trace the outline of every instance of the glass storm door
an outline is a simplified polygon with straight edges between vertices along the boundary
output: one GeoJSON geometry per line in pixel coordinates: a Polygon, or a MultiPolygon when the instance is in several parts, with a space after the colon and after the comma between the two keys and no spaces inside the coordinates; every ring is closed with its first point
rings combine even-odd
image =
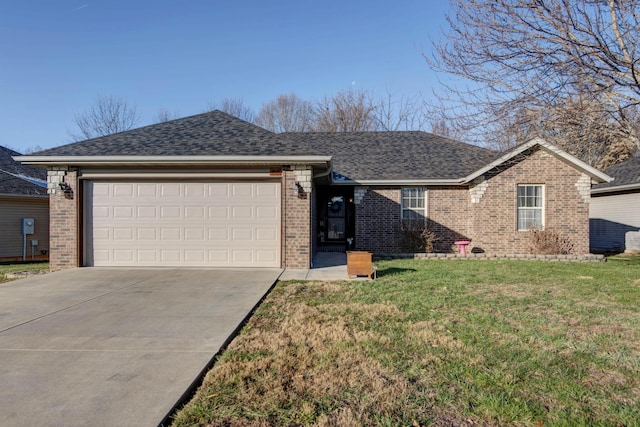
{"type": "Polygon", "coordinates": [[[327,213],[326,236],[327,241],[345,241],[346,222],[345,219],[346,209],[344,196],[334,196],[327,199],[327,213]]]}

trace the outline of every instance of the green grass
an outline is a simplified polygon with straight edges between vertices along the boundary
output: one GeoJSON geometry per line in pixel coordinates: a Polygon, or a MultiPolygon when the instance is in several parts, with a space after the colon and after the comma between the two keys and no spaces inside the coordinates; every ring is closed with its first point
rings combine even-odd
{"type": "Polygon", "coordinates": [[[32,271],[49,271],[49,262],[35,262],[33,263],[6,263],[0,264],[0,283],[8,282],[15,279],[7,279],[5,276],[6,273],[10,273],[32,271]]]}
{"type": "Polygon", "coordinates": [[[631,426],[640,424],[640,257],[613,257],[606,263],[565,263],[490,261],[426,261],[398,260],[379,263],[379,279],[372,282],[279,282],[209,373],[195,398],[176,416],[175,426],[202,425],[569,425],[631,426]]]}

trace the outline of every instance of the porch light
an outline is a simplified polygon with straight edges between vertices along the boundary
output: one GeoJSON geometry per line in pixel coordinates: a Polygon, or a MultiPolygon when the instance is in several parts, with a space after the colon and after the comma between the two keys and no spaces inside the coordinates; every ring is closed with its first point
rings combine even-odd
{"type": "Polygon", "coordinates": [[[60,189],[63,191],[65,198],[72,199],[73,197],[73,191],[71,187],[68,183],[64,182],[60,182],[59,185],[60,189]]]}

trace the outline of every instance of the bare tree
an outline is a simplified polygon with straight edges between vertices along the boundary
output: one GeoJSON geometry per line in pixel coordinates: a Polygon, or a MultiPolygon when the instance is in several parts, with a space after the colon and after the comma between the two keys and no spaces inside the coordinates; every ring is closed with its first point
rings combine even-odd
{"type": "Polygon", "coordinates": [[[253,123],[255,119],[255,113],[252,108],[244,104],[244,98],[225,98],[217,103],[209,103],[205,111],[219,110],[242,120],[253,123]]]}
{"type": "Polygon", "coordinates": [[[154,119],[154,122],[157,123],[166,122],[180,117],[180,116],[178,112],[172,112],[167,109],[168,108],[162,107],[158,112],[154,119]]]}
{"type": "Polygon", "coordinates": [[[257,125],[273,132],[303,132],[311,130],[313,115],[313,107],[311,102],[300,98],[294,93],[280,95],[275,99],[262,105],[255,121],[257,125]]]}
{"type": "Polygon", "coordinates": [[[107,96],[99,95],[93,105],[85,112],[81,114],[76,114],[74,121],[77,127],[77,131],[69,133],[76,141],[93,138],[120,132],[131,129],[140,121],[140,117],[135,107],[129,105],[126,99],[112,96],[107,96]]]}
{"type": "Polygon", "coordinates": [[[429,121],[424,106],[424,102],[420,94],[409,97],[393,94],[388,89],[385,95],[370,100],[370,104],[374,106],[373,114],[376,130],[385,131],[396,131],[423,130],[429,121]]]}
{"type": "Polygon", "coordinates": [[[24,150],[24,154],[28,154],[27,155],[31,154],[44,150],[44,148],[43,147],[39,145],[37,145],[28,147],[24,150]]]}
{"type": "Polygon", "coordinates": [[[326,97],[317,103],[315,108],[314,131],[331,132],[355,132],[376,130],[375,105],[371,102],[371,98],[366,92],[350,90],[351,91],[341,91],[332,97],[326,97]]]}
{"type": "Polygon", "coordinates": [[[434,134],[455,140],[464,140],[464,134],[450,127],[449,122],[444,118],[438,114],[442,112],[438,112],[433,115],[430,115],[428,120],[430,127],[430,131],[434,134]]]}
{"type": "MultiPolygon", "coordinates": [[[[640,18],[640,0],[453,0],[453,10],[447,17],[449,29],[435,45],[435,55],[426,59],[437,70],[461,77],[468,83],[462,86],[449,85],[439,95],[441,103],[437,108],[447,107],[445,120],[458,130],[466,132],[469,138],[500,146],[514,145],[522,134],[541,133],[571,140],[571,144],[590,146],[593,141],[592,130],[599,129],[603,145],[638,147],[639,141],[631,113],[640,102],[640,18]],[[571,110],[571,115],[563,114],[563,109],[571,110]]],[[[603,155],[587,160],[596,165],[603,155]]]]}

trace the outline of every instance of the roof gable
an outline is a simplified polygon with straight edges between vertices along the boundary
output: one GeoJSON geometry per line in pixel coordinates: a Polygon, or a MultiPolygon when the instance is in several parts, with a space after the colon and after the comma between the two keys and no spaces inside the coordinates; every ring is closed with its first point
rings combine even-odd
{"type": "Polygon", "coordinates": [[[487,172],[505,163],[520,154],[536,146],[539,146],[551,154],[586,174],[594,181],[599,183],[612,181],[611,177],[557,147],[541,138],[534,138],[527,142],[521,144],[506,152],[500,157],[465,177],[464,182],[470,182],[487,172]]]}
{"type": "Polygon", "coordinates": [[[276,154],[277,140],[276,134],[222,112],[216,110],[210,112],[159,123],[114,134],[73,143],[34,153],[33,156],[188,156],[217,155],[249,155],[276,154]]]}

